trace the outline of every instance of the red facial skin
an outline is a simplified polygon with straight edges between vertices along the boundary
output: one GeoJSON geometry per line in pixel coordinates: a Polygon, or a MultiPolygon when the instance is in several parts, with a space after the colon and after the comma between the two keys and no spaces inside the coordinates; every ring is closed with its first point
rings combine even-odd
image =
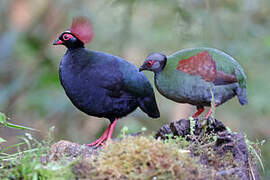
{"type": "Polygon", "coordinates": [[[148,60],[146,65],[149,67],[152,67],[155,62],[154,60],[148,60]]]}
{"type": "Polygon", "coordinates": [[[62,39],[65,40],[63,41],[61,40],[59,39],[53,44],[57,45],[61,45],[65,42],[64,41],[67,41],[72,38],[74,38],[74,36],[70,34],[63,34],[62,39]]]}
{"type": "Polygon", "coordinates": [[[61,37],[64,38],[62,39],[66,41],[74,37],[73,35],[69,34],[65,34],[61,37]]]}

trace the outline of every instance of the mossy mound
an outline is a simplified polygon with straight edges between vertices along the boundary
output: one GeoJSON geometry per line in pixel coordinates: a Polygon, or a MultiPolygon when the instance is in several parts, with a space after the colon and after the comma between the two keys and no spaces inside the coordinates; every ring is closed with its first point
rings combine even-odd
{"type": "MultiPolygon", "coordinates": [[[[180,120],[164,126],[158,130],[155,136],[146,136],[142,134],[133,136],[127,135],[120,139],[114,139],[108,146],[103,149],[94,149],[87,146],[62,140],[52,145],[48,151],[37,154],[28,154],[24,156],[8,170],[0,172],[6,173],[0,178],[11,179],[32,179],[35,177],[39,179],[132,179],[136,180],[143,179],[170,179],[193,180],[204,180],[211,179],[215,180],[230,179],[230,180],[237,179],[246,180],[253,179],[260,180],[255,155],[249,151],[251,145],[246,143],[247,139],[240,133],[236,133],[228,132],[223,124],[216,120],[207,121],[206,125],[202,125],[199,120],[180,120]],[[26,161],[30,162],[22,164],[26,161]],[[28,169],[28,171],[23,170],[28,169]]],[[[258,146],[251,146],[256,149],[258,146]]]]}
{"type": "MultiPolygon", "coordinates": [[[[81,178],[104,179],[151,179],[155,178],[162,179],[173,179],[183,177],[189,177],[189,179],[196,179],[202,170],[206,171],[206,168],[203,167],[198,163],[199,159],[195,160],[190,156],[190,152],[187,150],[179,149],[179,146],[175,143],[166,143],[160,140],[157,140],[152,137],[137,136],[135,137],[126,137],[118,142],[114,142],[109,146],[100,152],[98,156],[95,156],[82,162],[85,169],[92,169],[85,174],[80,174],[81,178]],[[88,163],[88,167],[84,165],[88,163]]],[[[80,167],[82,165],[75,165],[80,167]]]]}
{"type": "Polygon", "coordinates": [[[206,125],[202,125],[199,120],[195,120],[192,128],[189,120],[180,120],[164,126],[158,130],[155,137],[142,135],[130,136],[126,136],[121,139],[116,139],[107,147],[101,150],[100,149],[94,150],[90,148],[65,141],[60,141],[52,146],[49,160],[57,160],[63,157],[73,158],[79,156],[80,158],[75,161],[71,167],[72,171],[76,178],[81,179],[181,179],[185,180],[228,179],[241,179],[245,180],[252,179],[260,179],[256,163],[255,157],[249,153],[245,138],[242,134],[228,132],[223,124],[219,121],[215,120],[209,121],[206,125]]]}

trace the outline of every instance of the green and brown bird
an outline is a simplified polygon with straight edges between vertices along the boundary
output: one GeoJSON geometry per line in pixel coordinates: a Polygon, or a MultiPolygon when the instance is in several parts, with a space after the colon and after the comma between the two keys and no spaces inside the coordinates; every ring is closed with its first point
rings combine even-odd
{"type": "MultiPolygon", "coordinates": [[[[155,85],[159,92],[164,96],[176,102],[183,103],[188,103],[197,107],[197,111],[193,116],[193,118],[197,118],[204,110],[204,106],[211,106],[212,96],[213,93],[215,106],[218,106],[229,100],[237,95],[240,104],[243,105],[247,104],[246,76],[240,64],[233,58],[227,54],[216,49],[203,47],[199,48],[185,49],[168,56],[161,53],[151,53],[146,59],[144,63],[140,68],[140,71],[144,70],[153,71],[155,74],[155,85]]],[[[206,116],[207,119],[211,114],[213,108],[210,108],[206,116]]]]}

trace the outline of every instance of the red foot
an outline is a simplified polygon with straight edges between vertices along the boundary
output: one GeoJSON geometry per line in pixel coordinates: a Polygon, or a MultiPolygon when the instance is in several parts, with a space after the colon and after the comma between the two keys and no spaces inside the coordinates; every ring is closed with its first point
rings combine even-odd
{"type": "Polygon", "coordinates": [[[203,106],[202,108],[197,109],[197,112],[191,117],[196,118],[205,110],[203,106]]]}
{"type": "Polygon", "coordinates": [[[93,146],[100,143],[101,142],[102,143],[106,138],[108,134],[110,126],[104,131],[104,132],[102,136],[100,138],[93,142],[89,144],[86,145],[90,146],[93,146]]]}
{"type": "Polygon", "coordinates": [[[104,132],[102,136],[97,140],[92,143],[86,145],[89,146],[95,146],[96,148],[100,146],[104,141],[106,141],[103,147],[108,145],[108,143],[111,138],[115,128],[118,119],[116,118],[113,123],[109,125],[109,126],[104,132]]]}

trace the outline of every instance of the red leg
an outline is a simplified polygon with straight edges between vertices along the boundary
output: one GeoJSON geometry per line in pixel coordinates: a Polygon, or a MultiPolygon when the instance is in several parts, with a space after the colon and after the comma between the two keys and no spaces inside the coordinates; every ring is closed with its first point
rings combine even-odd
{"type": "Polygon", "coordinates": [[[105,144],[105,146],[107,146],[113,134],[115,127],[117,123],[118,120],[117,117],[111,125],[107,138],[105,144]]]}
{"type": "Polygon", "coordinates": [[[89,146],[93,146],[98,147],[106,140],[105,147],[108,143],[108,142],[111,138],[114,130],[117,123],[117,120],[119,119],[116,118],[113,123],[109,125],[109,126],[105,131],[103,135],[97,140],[94,142],[90,144],[86,144],[89,146]]]}
{"type": "Polygon", "coordinates": [[[102,136],[98,139],[92,143],[86,145],[89,146],[93,146],[101,142],[102,143],[108,135],[109,130],[111,125],[104,131],[104,132],[102,136]]]}
{"type": "Polygon", "coordinates": [[[205,110],[203,106],[202,108],[198,108],[196,113],[191,117],[196,118],[205,110]]]}
{"type": "MultiPolygon", "coordinates": [[[[211,106],[205,117],[207,120],[209,118],[212,113],[212,108],[211,106]]],[[[216,108],[218,104],[216,103],[214,105],[216,108]]]]}

